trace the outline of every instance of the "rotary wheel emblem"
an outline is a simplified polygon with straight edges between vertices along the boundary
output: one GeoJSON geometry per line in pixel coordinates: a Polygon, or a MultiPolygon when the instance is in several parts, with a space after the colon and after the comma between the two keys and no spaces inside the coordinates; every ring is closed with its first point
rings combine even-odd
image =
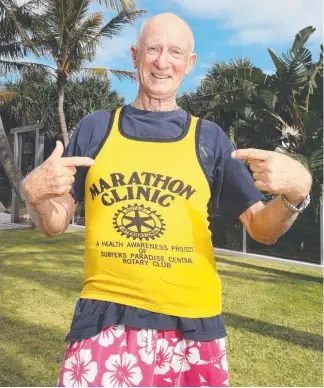
{"type": "Polygon", "coordinates": [[[126,236],[127,238],[140,239],[138,240],[146,239],[146,240],[158,238],[164,233],[165,229],[164,220],[153,210],[149,207],[144,207],[144,205],[139,205],[136,204],[130,205],[119,210],[115,214],[113,219],[114,227],[122,236],[126,236]]]}

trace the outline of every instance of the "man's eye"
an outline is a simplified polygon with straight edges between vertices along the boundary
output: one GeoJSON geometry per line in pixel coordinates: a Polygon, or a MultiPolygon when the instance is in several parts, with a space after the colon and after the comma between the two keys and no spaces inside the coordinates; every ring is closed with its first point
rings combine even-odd
{"type": "Polygon", "coordinates": [[[153,53],[158,51],[158,48],[156,47],[150,47],[149,46],[148,51],[153,53]]]}
{"type": "Polygon", "coordinates": [[[173,50],[172,53],[173,55],[178,56],[178,57],[182,55],[182,52],[179,50],[173,50]]]}

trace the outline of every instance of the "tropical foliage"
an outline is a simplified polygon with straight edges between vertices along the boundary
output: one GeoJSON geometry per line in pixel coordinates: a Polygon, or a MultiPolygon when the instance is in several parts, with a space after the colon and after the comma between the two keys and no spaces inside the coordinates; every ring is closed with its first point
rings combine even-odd
{"type": "Polygon", "coordinates": [[[64,95],[68,77],[72,74],[82,71],[102,72],[104,70],[110,72],[120,78],[135,78],[135,74],[131,72],[108,68],[104,69],[93,69],[83,67],[94,60],[97,48],[102,44],[104,38],[112,38],[120,34],[124,27],[134,22],[145,11],[135,9],[134,1],[100,0],[100,4],[111,7],[119,13],[107,23],[104,22],[103,12],[92,12],[91,7],[94,1],[88,0],[68,0],[64,1],[52,0],[31,0],[19,7],[15,1],[5,0],[0,2],[0,30],[4,32],[4,38],[0,44],[0,73],[19,72],[24,72],[36,69],[41,70],[45,73],[55,77],[58,95],[58,111],[61,129],[65,146],[68,142],[68,136],[64,108],[64,95]],[[55,67],[42,64],[37,64],[20,60],[33,53],[36,57],[49,58],[55,63],[55,67]]]}
{"type": "MultiPolygon", "coordinates": [[[[58,96],[56,90],[56,85],[51,77],[43,73],[34,72],[29,74],[25,74],[22,78],[14,82],[7,82],[2,88],[3,94],[10,90],[14,97],[2,103],[2,114],[4,121],[9,121],[6,126],[9,127],[29,125],[42,122],[48,135],[62,138],[60,131],[58,114],[57,110],[58,96]]],[[[101,75],[84,75],[71,77],[67,83],[65,89],[66,100],[64,107],[68,132],[72,131],[78,122],[86,115],[100,109],[112,109],[123,104],[124,99],[115,91],[111,91],[111,83],[109,79],[105,74],[101,75]]]]}
{"type": "MultiPolygon", "coordinates": [[[[94,69],[87,65],[95,58],[97,50],[105,39],[112,39],[123,31],[124,27],[134,22],[145,11],[136,9],[133,0],[30,0],[19,6],[16,0],[0,0],[0,77],[18,73],[21,77],[5,84],[0,90],[0,105],[4,126],[0,123],[0,159],[15,190],[19,194],[20,172],[16,168],[4,128],[43,121],[48,138],[59,135],[67,145],[68,133],[85,114],[98,109],[109,109],[122,104],[123,100],[117,93],[110,90],[109,72],[120,78],[135,78],[134,73],[110,68],[94,69]],[[102,12],[92,12],[94,2],[116,11],[116,16],[106,23],[102,12]],[[45,58],[49,59],[54,65],[43,65],[45,58]],[[35,58],[34,63],[27,60],[31,57],[35,58]]],[[[194,92],[184,93],[177,101],[186,110],[200,117],[214,121],[222,127],[237,148],[253,147],[284,152],[302,162],[311,172],[314,182],[312,190],[312,206],[294,225],[294,229],[286,234],[274,247],[261,249],[270,249],[272,254],[285,251],[289,256],[302,248],[297,245],[319,246],[319,208],[323,182],[323,46],[319,58],[314,60],[306,44],[314,31],[314,27],[306,27],[297,33],[291,48],[280,56],[268,49],[276,72],[270,75],[255,66],[250,58],[236,58],[228,62],[216,62],[210,67],[201,83],[194,92]]],[[[237,238],[241,233],[239,224],[233,226],[223,223],[223,236],[225,246],[238,249],[241,245],[237,238]]],[[[219,242],[221,229],[219,218],[216,214],[218,228],[213,231],[219,242]]],[[[317,261],[309,255],[303,259],[317,261]]]]}
{"type": "Polygon", "coordinates": [[[279,58],[271,49],[268,50],[274,65],[275,73],[271,75],[266,74],[259,68],[255,67],[249,58],[237,58],[227,63],[217,62],[212,65],[196,91],[182,95],[179,99],[179,104],[192,113],[218,123],[229,136],[234,146],[240,148],[253,147],[284,152],[290,156],[297,159],[307,167],[313,176],[311,219],[319,226],[319,213],[320,199],[322,195],[321,187],[323,183],[323,113],[322,109],[323,93],[323,45],[319,60],[313,61],[311,51],[304,46],[315,29],[309,26],[301,30],[296,36],[291,48],[279,58]]]}
{"type": "MultiPolygon", "coordinates": [[[[18,187],[17,193],[19,196],[19,185],[22,177],[34,167],[34,153],[29,154],[23,153],[21,173],[16,165],[12,163],[8,153],[11,149],[8,142],[12,143],[12,138],[9,134],[10,128],[43,122],[46,130],[45,143],[45,159],[52,152],[56,139],[62,140],[62,134],[60,130],[57,109],[57,95],[55,82],[45,74],[41,73],[25,74],[21,79],[14,82],[9,82],[3,85],[2,91],[13,90],[15,95],[14,99],[0,102],[0,116],[3,120],[3,125],[8,131],[0,130],[0,153],[3,157],[3,166],[0,165],[0,200],[6,207],[10,205],[11,197],[10,183],[18,187]]],[[[124,100],[116,91],[111,90],[110,81],[106,76],[84,76],[69,79],[66,86],[66,99],[65,112],[67,124],[70,134],[78,122],[86,115],[100,109],[113,109],[123,104],[124,100]]],[[[22,135],[24,146],[28,143],[34,145],[34,133],[22,135]]]]}
{"type": "MultiPolygon", "coordinates": [[[[7,77],[12,74],[29,74],[36,71],[55,78],[57,90],[57,111],[64,144],[68,144],[68,134],[64,106],[65,89],[69,76],[83,72],[100,75],[109,72],[120,78],[126,77],[135,78],[134,73],[111,68],[101,69],[84,68],[83,66],[95,58],[97,48],[102,44],[104,38],[111,39],[121,33],[124,27],[135,21],[144,11],[135,9],[135,4],[133,0],[70,0],[63,1],[55,0],[27,0],[20,6],[16,0],[0,0],[0,77],[7,77]],[[105,24],[102,12],[91,12],[91,6],[96,2],[115,11],[117,15],[105,24]],[[39,60],[49,59],[55,63],[54,67],[40,63],[39,60]],[[34,55],[38,61],[34,62],[28,61],[29,55],[34,55]]],[[[17,168],[10,148],[1,121],[0,130],[0,139],[4,139],[0,149],[0,160],[5,167],[7,174],[14,189],[19,197],[20,189],[21,174],[16,173],[17,168]]],[[[0,91],[0,101],[7,101],[14,97],[16,92],[10,90],[0,91]]]]}

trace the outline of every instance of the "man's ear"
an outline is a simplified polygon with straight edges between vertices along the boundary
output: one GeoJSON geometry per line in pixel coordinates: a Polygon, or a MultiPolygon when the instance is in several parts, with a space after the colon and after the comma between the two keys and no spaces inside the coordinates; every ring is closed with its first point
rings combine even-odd
{"type": "Polygon", "coordinates": [[[185,73],[187,75],[189,75],[191,71],[197,60],[197,54],[193,53],[189,56],[188,62],[185,73]]]}
{"type": "Polygon", "coordinates": [[[132,45],[130,49],[130,50],[132,57],[134,65],[135,70],[137,67],[137,58],[138,50],[136,45],[132,45]]]}

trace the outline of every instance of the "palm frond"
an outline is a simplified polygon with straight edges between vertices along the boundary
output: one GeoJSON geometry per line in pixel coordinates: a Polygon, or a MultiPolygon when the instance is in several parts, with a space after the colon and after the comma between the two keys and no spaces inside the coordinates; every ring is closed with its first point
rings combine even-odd
{"type": "Polygon", "coordinates": [[[296,54],[301,48],[303,48],[310,36],[316,29],[311,26],[309,26],[301,30],[296,34],[294,42],[291,51],[296,54]]]}
{"type": "Polygon", "coordinates": [[[70,26],[69,31],[73,31],[73,28],[76,26],[85,19],[88,12],[91,4],[89,0],[87,1],[77,2],[73,2],[74,10],[72,11],[75,11],[70,14],[74,16],[73,17],[67,19],[71,19],[70,22],[70,26]]]}
{"type": "Polygon", "coordinates": [[[263,100],[266,105],[268,109],[274,111],[275,109],[276,104],[278,100],[277,94],[268,89],[260,89],[258,92],[259,97],[263,100]]]}
{"type": "Polygon", "coordinates": [[[310,35],[316,30],[312,27],[307,27],[299,31],[295,38],[292,48],[285,53],[282,54],[282,58],[278,58],[270,49],[268,50],[276,66],[278,78],[282,76],[281,82],[290,84],[293,90],[297,90],[306,86],[305,82],[310,78],[310,74],[313,66],[312,61],[312,55],[309,49],[305,48],[304,46],[310,35]]]}
{"type": "Polygon", "coordinates": [[[286,69],[286,67],[284,61],[283,62],[281,58],[279,58],[269,47],[268,51],[272,59],[277,71],[279,74],[285,71],[286,69]]]}
{"type": "Polygon", "coordinates": [[[76,69],[85,61],[91,61],[95,58],[96,49],[101,42],[102,37],[112,38],[120,33],[125,26],[131,23],[144,13],[146,11],[136,10],[127,14],[122,12],[115,17],[99,30],[96,26],[96,23],[90,24],[94,21],[98,22],[99,19],[91,19],[84,22],[82,26],[74,30],[70,37],[67,49],[68,56],[68,60],[71,64],[70,69],[76,69]]]}
{"type": "Polygon", "coordinates": [[[266,86],[269,78],[260,68],[254,67],[237,67],[239,68],[228,69],[224,70],[223,75],[226,76],[236,78],[236,79],[248,81],[254,84],[261,86],[266,86]]]}
{"type": "Polygon", "coordinates": [[[87,45],[92,40],[98,38],[98,34],[103,20],[103,13],[99,12],[89,16],[89,17],[85,19],[76,26],[69,32],[69,36],[65,43],[65,47],[69,50],[74,44],[79,43],[83,45],[87,45]]]}
{"type": "Polygon", "coordinates": [[[110,38],[120,34],[124,27],[132,23],[138,18],[147,12],[144,10],[136,10],[127,13],[123,11],[119,13],[116,17],[112,18],[106,25],[101,28],[100,33],[99,31],[100,36],[104,36],[110,38]]]}
{"type": "Polygon", "coordinates": [[[9,91],[0,91],[0,102],[8,102],[10,101],[17,96],[18,93],[17,92],[9,91]]]}
{"type": "Polygon", "coordinates": [[[313,172],[317,171],[321,172],[322,175],[323,171],[323,149],[320,149],[313,151],[310,157],[310,162],[309,162],[311,169],[313,172]]]}
{"type": "Polygon", "coordinates": [[[245,110],[248,105],[248,101],[244,100],[236,100],[235,102],[223,103],[216,102],[212,102],[209,107],[208,110],[212,112],[218,112],[226,110],[234,111],[239,113],[244,114],[245,110]]]}
{"type": "Polygon", "coordinates": [[[265,109],[265,113],[267,113],[271,116],[273,117],[284,126],[285,126],[285,127],[289,125],[277,114],[273,112],[266,110],[265,109]]]}
{"type": "Polygon", "coordinates": [[[27,46],[25,46],[20,42],[12,42],[8,43],[1,43],[0,46],[0,58],[4,58],[12,60],[18,59],[23,57],[27,55],[28,51],[29,51],[27,46]]]}
{"type": "Polygon", "coordinates": [[[322,120],[321,116],[314,113],[310,111],[300,109],[297,105],[294,105],[294,108],[298,115],[301,120],[304,130],[308,137],[311,137],[316,131],[321,129],[322,127],[322,120]]]}
{"type": "Polygon", "coordinates": [[[102,12],[91,15],[79,25],[74,27],[74,29],[70,31],[69,37],[65,42],[65,47],[66,57],[65,62],[71,62],[74,68],[78,66],[85,60],[91,61],[94,58],[97,46],[100,42],[100,37],[99,32],[100,28],[103,18],[102,12]]]}
{"type": "Polygon", "coordinates": [[[244,90],[244,88],[235,88],[231,89],[225,90],[220,90],[214,93],[206,94],[198,94],[190,98],[194,101],[196,100],[205,101],[210,101],[214,100],[215,97],[219,97],[219,96],[228,94],[231,95],[231,94],[236,92],[240,92],[244,90]]]}
{"type": "Polygon", "coordinates": [[[312,55],[310,51],[306,48],[302,48],[296,53],[291,50],[288,50],[286,54],[282,54],[282,56],[285,62],[287,69],[288,72],[292,73],[299,74],[308,70],[309,70],[312,64],[312,55]]]}
{"type": "Polygon", "coordinates": [[[2,42],[6,42],[18,39],[22,40],[22,42],[30,47],[36,57],[40,57],[37,48],[32,39],[33,31],[32,27],[35,17],[23,6],[18,6],[15,1],[4,1],[2,0],[0,6],[0,29],[2,36],[2,42]]]}
{"type": "Polygon", "coordinates": [[[305,107],[308,112],[309,107],[309,103],[310,95],[313,94],[314,90],[317,86],[316,81],[315,82],[318,73],[322,72],[323,68],[323,45],[321,45],[321,49],[319,61],[317,63],[313,64],[312,63],[308,85],[308,90],[305,101],[305,107]]]}
{"type": "Polygon", "coordinates": [[[105,72],[108,73],[110,72],[120,80],[127,79],[131,79],[129,80],[136,81],[137,79],[137,74],[134,72],[120,70],[108,68],[83,68],[76,70],[75,73],[82,72],[83,72],[87,75],[91,76],[96,75],[101,75],[105,72]]]}
{"type": "Polygon", "coordinates": [[[47,65],[29,62],[19,61],[12,61],[4,60],[0,59],[0,76],[5,75],[11,73],[16,73],[18,74],[30,72],[35,70],[36,71],[42,71],[46,73],[51,74],[53,75],[53,71],[56,71],[52,67],[47,65]]]}
{"type": "Polygon", "coordinates": [[[120,70],[108,68],[107,71],[110,72],[116,77],[120,80],[127,79],[129,79],[133,81],[137,81],[137,73],[133,72],[120,70]]]}
{"type": "Polygon", "coordinates": [[[133,11],[135,8],[135,1],[133,0],[95,0],[101,5],[103,5],[113,10],[118,13],[122,11],[127,12],[133,11]]]}

